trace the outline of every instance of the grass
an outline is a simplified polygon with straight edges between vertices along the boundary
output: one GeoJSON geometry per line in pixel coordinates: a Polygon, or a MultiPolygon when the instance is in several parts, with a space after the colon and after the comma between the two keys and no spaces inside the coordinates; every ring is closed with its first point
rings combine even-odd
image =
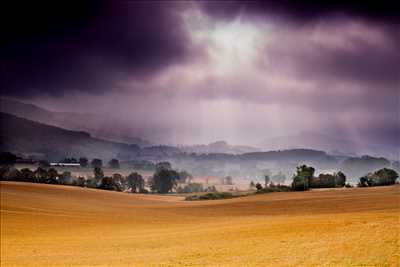
{"type": "Polygon", "coordinates": [[[1,266],[399,266],[399,200],[399,186],[368,188],[357,188],[302,192],[284,192],[277,194],[262,194],[245,197],[211,201],[183,201],[184,197],[149,195],[136,195],[74,187],[25,183],[1,182],[1,266]]]}

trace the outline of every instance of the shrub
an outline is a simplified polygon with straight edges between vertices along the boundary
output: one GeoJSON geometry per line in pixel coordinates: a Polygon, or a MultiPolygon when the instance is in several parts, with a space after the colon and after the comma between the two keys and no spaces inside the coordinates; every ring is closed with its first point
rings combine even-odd
{"type": "Polygon", "coordinates": [[[257,191],[256,194],[263,193],[281,192],[286,192],[293,191],[292,187],[284,185],[282,185],[278,184],[278,185],[271,184],[267,187],[263,188],[262,189],[257,191]]]}
{"type": "Polygon", "coordinates": [[[213,200],[224,199],[228,199],[236,197],[238,197],[239,196],[235,196],[231,193],[227,192],[216,192],[212,193],[208,193],[203,195],[196,195],[188,196],[184,199],[189,201],[200,200],[213,200]]]}

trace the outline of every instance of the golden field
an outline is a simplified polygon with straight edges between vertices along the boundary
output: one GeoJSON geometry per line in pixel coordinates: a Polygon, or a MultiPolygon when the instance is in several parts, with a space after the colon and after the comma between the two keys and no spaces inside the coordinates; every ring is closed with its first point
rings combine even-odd
{"type": "Polygon", "coordinates": [[[188,202],[177,196],[137,195],[73,187],[23,183],[1,182],[1,266],[399,266],[400,226],[399,222],[400,208],[399,186],[372,188],[339,189],[304,192],[275,193],[223,200],[188,202]]]}

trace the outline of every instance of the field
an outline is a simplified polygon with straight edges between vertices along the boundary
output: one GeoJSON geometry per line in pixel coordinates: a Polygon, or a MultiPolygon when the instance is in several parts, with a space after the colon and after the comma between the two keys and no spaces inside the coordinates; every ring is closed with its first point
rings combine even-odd
{"type": "Polygon", "coordinates": [[[185,202],[182,198],[174,196],[136,195],[73,187],[37,184],[1,182],[1,266],[236,266],[399,266],[399,234],[400,195],[398,186],[387,187],[322,190],[303,192],[277,193],[214,201],[185,202]]]}

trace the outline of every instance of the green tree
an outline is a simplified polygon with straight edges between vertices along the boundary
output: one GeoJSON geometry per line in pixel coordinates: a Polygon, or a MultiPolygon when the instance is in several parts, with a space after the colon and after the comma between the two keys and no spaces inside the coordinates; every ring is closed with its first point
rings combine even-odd
{"type": "Polygon", "coordinates": [[[58,179],[60,175],[58,173],[56,169],[52,168],[50,168],[47,173],[47,178],[46,183],[52,184],[56,184],[58,183],[58,179]]]}
{"type": "Polygon", "coordinates": [[[39,183],[46,183],[46,182],[48,178],[48,174],[47,170],[41,167],[38,167],[35,172],[35,181],[39,183]]]}
{"type": "Polygon", "coordinates": [[[72,175],[70,171],[65,171],[60,175],[59,179],[59,183],[61,184],[68,185],[72,184],[72,175]]]}
{"type": "Polygon", "coordinates": [[[334,186],[339,187],[344,187],[346,183],[346,175],[342,172],[340,171],[338,172],[334,175],[336,180],[336,185],[334,186]]]}
{"type": "Polygon", "coordinates": [[[98,183],[104,178],[104,173],[102,169],[100,168],[102,167],[95,167],[94,170],[94,178],[97,184],[98,183]]]}
{"type": "Polygon", "coordinates": [[[159,170],[163,169],[170,170],[172,169],[172,167],[170,163],[166,161],[164,162],[160,162],[156,164],[156,171],[159,170]]]}
{"type": "Polygon", "coordinates": [[[126,187],[126,180],[122,175],[118,173],[114,173],[112,176],[112,180],[117,191],[124,191],[126,187]]]}
{"type": "Polygon", "coordinates": [[[174,170],[171,170],[162,168],[157,170],[156,171],[151,180],[150,185],[152,191],[155,192],[162,193],[166,193],[170,192],[177,183],[179,179],[179,173],[174,170]]]}
{"type": "Polygon", "coordinates": [[[142,176],[136,172],[131,172],[127,177],[127,181],[128,187],[132,193],[140,192],[143,191],[144,187],[144,180],[142,176]]]}
{"type": "Polygon", "coordinates": [[[301,191],[308,190],[309,188],[310,179],[313,177],[315,170],[313,167],[305,165],[300,165],[302,166],[297,167],[297,172],[295,176],[293,177],[292,188],[297,191],[301,191]]]}
{"type": "Polygon", "coordinates": [[[20,170],[21,174],[21,180],[27,182],[34,182],[35,180],[35,173],[33,171],[28,168],[24,168],[20,170]]]}
{"type": "Polygon", "coordinates": [[[383,168],[373,173],[370,173],[365,176],[361,177],[360,180],[359,185],[362,186],[367,186],[365,185],[372,186],[377,186],[390,185],[395,184],[396,180],[398,177],[398,173],[392,169],[387,168],[383,168]]]}
{"type": "Polygon", "coordinates": [[[14,168],[9,168],[5,173],[3,176],[4,176],[4,180],[13,181],[17,181],[21,179],[21,173],[18,169],[14,168]]]}

